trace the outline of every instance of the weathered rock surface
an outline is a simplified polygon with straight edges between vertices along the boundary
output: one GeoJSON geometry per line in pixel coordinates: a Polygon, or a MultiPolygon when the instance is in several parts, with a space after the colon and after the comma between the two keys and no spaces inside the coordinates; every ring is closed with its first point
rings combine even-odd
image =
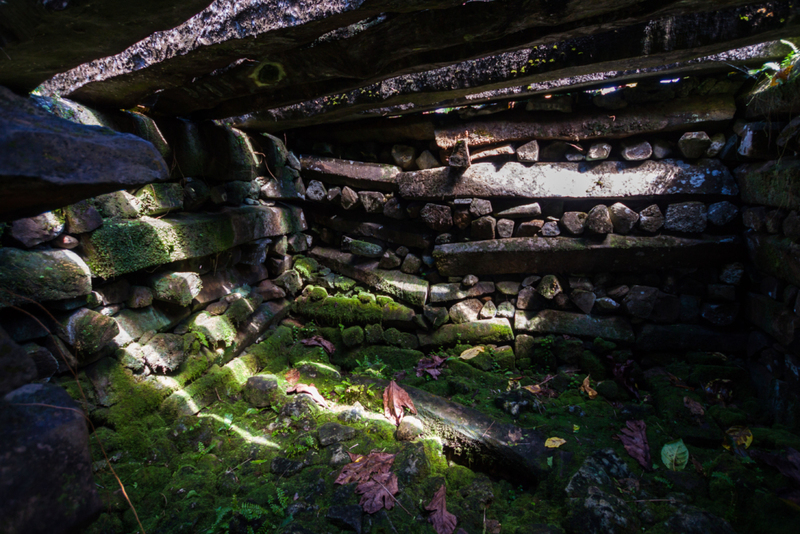
{"type": "Polygon", "coordinates": [[[90,269],[77,254],[68,250],[40,251],[25,251],[13,248],[3,247],[0,251],[0,307],[21,303],[26,298],[38,301],[63,300],[89,294],[92,290],[90,269]]]}
{"type": "Polygon", "coordinates": [[[397,175],[403,171],[400,167],[389,165],[338,159],[334,158],[303,155],[300,159],[304,176],[315,177],[322,182],[345,186],[391,192],[397,190],[396,179],[397,175]]]}
{"type": "Polygon", "coordinates": [[[539,272],[595,272],[607,270],[612,266],[614,270],[625,271],[648,270],[655,264],[678,266],[704,265],[711,256],[721,262],[732,261],[737,257],[738,239],[734,237],[711,237],[704,239],[693,239],[668,236],[638,237],[611,234],[599,242],[590,239],[557,237],[544,239],[534,238],[515,238],[487,241],[436,245],[433,254],[440,275],[453,276],[468,274],[509,274],[539,272]]]}
{"type": "Polygon", "coordinates": [[[36,107],[31,101],[16,96],[5,89],[0,89],[0,114],[3,118],[0,134],[0,182],[4,194],[0,198],[0,220],[6,221],[37,214],[49,209],[59,208],[89,197],[123,188],[167,180],[169,173],[161,154],[151,144],[136,136],[117,133],[104,128],[80,125],[49,114],[36,107]]]}
{"type": "Polygon", "coordinates": [[[781,160],[758,163],[744,164],[736,168],[734,173],[740,189],[742,201],[746,203],[764,205],[789,209],[800,209],[800,160],[781,160]]]}
{"type": "Polygon", "coordinates": [[[608,340],[632,342],[635,338],[633,330],[628,320],[620,317],[598,317],[555,310],[544,310],[537,312],[516,311],[514,322],[515,331],[522,332],[550,333],[592,337],[601,337],[608,340]]]}
{"type": "Polygon", "coordinates": [[[508,319],[502,318],[456,324],[446,324],[432,333],[418,333],[420,346],[427,347],[449,345],[460,343],[471,344],[500,343],[514,340],[514,333],[508,319]]]}
{"type": "Polygon", "coordinates": [[[317,210],[308,210],[307,216],[311,221],[342,233],[354,234],[366,237],[370,237],[413,248],[428,249],[433,243],[433,238],[430,231],[415,231],[400,223],[380,223],[361,221],[356,217],[331,217],[317,210]]]}
{"type": "MultiPolygon", "coordinates": [[[[738,188],[729,170],[717,160],[705,160],[692,164],[676,160],[648,161],[634,164],[616,161],[606,161],[599,163],[539,163],[529,166],[514,162],[508,162],[499,167],[491,163],[477,163],[457,176],[445,167],[399,174],[397,178],[401,195],[405,198],[425,200],[480,197],[489,198],[605,198],[660,195],[699,194],[737,195],[738,188]]],[[[497,217],[508,217],[501,212],[497,217]]]]}
{"type": "Polygon", "coordinates": [[[479,282],[469,287],[459,283],[434,284],[430,287],[430,299],[431,303],[445,302],[450,301],[478,297],[484,295],[493,293],[496,285],[492,282],[479,282]]]}
{"type": "Polygon", "coordinates": [[[103,508],[93,480],[88,430],[80,407],[63,388],[49,384],[28,384],[5,395],[0,403],[0,425],[4,430],[0,445],[0,494],[5,496],[0,505],[5,532],[44,532],[65,533],[85,522],[103,508]],[[50,406],[57,406],[65,409],[54,409],[50,406]]]}

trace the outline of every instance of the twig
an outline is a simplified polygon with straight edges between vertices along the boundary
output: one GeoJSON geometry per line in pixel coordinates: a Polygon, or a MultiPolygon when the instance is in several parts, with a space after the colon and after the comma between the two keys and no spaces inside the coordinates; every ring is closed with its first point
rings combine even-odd
{"type": "Polygon", "coordinates": [[[487,432],[490,430],[494,423],[494,420],[484,432],[481,437],[481,438],[485,437],[487,432]]]}
{"type": "Polygon", "coordinates": [[[407,513],[412,517],[413,517],[413,513],[412,515],[392,494],[381,482],[377,480],[373,477],[370,477],[371,480],[379,484],[394,501],[399,506],[407,513]]]}
{"type": "Polygon", "coordinates": [[[214,387],[214,390],[218,399],[219,402],[222,402],[222,399],[221,399],[219,394],[216,387],[215,389],[214,387]]]}

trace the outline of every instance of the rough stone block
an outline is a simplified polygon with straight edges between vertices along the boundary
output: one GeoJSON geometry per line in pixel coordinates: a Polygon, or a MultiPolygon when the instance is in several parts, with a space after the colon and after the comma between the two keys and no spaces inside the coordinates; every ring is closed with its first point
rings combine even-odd
{"type": "Polygon", "coordinates": [[[90,269],[77,254],[68,250],[40,251],[25,251],[13,248],[3,247],[0,251],[0,308],[25,302],[25,298],[39,302],[51,300],[63,300],[83,296],[92,292],[90,269]]]}
{"type": "Polygon", "coordinates": [[[621,317],[598,317],[555,310],[543,310],[539,312],[516,311],[514,327],[517,332],[525,332],[563,334],[595,338],[600,337],[607,340],[632,342],[635,338],[633,330],[629,322],[621,317]]]}
{"type": "Polygon", "coordinates": [[[397,166],[373,163],[367,163],[333,158],[303,155],[300,160],[304,175],[315,178],[323,182],[354,188],[370,189],[389,192],[397,190],[396,177],[403,170],[397,166]]]}
{"type": "Polygon", "coordinates": [[[500,343],[513,341],[514,335],[509,320],[502,318],[458,324],[447,324],[430,334],[424,333],[418,334],[420,346],[425,347],[454,345],[459,343],[470,344],[500,343]]]}

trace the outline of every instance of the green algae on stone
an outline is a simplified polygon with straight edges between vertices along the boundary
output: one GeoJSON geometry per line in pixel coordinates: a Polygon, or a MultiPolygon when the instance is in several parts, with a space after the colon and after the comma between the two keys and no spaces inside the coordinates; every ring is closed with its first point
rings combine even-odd
{"type": "Polygon", "coordinates": [[[2,247],[0,251],[0,308],[24,302],[26,298],[37,301],[62,300],[90,294],[92,289],[90,269],[77,254],[69,250],[47,251],[24,251],[16,248],[2,247]]]}
{"type": "Polygon", "coordinates": [[[420,345],[424,347],[453,345],[459,343],[478,344],[510,342],[514,340],[514,333],[508,320],[504,318],[497,318],[488,320],[477,321],[459,324],[447,324],[432,333],[418,333],[420,345]]]}
{"type": "Polygon", "coordinates": [[[183,209],[184,194],[183,187],[177,183],[152,183],[138,190],[135,195],[139,203],[139,211],[141,215],[152,216],[162,215],[171,212],[179,211],[183,209]]]}
{"type": "Polygon", "coordinates": [[[379,323],[383,322],[409,324],[413,319],[415,312],[411,309],[401,304],[391,302],[381,306],[374,302],[364,303],[356,297],[333,296],[320,300],[314,300],[309,292],[295,300],[293,307],[295,313],[322,323],[332,325],[341,324],[345,325],[379,323]]]}

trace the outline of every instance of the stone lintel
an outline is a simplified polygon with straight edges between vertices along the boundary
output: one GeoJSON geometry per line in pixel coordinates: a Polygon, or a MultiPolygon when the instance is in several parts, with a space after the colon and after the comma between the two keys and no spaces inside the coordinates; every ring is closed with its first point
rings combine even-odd
{"type": "Polygon", "coordinates": [[[567,312],[549,309],[536,312],[530,312],[518,310],[515,315],[515,322],[514,327],[517,332],[548,333],[590,337],[600,337],[607,340],[633,342],[635,338],[631,323],[625,317],[597,317],[584,314],[567,312]]]}

